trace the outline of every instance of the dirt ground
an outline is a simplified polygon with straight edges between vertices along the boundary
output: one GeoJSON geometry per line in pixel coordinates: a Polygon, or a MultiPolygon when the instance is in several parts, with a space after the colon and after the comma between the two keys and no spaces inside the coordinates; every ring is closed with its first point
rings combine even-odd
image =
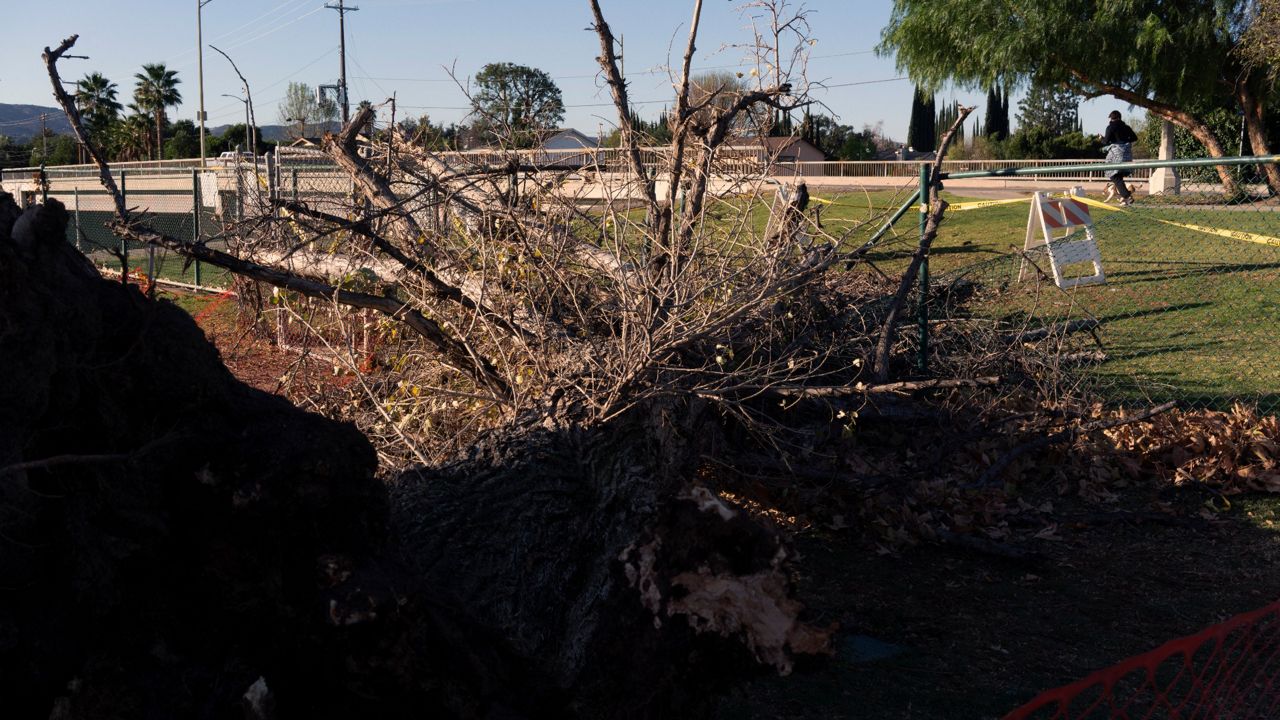
{"type": "MultiPolygon", "coordinates": [[[[853,527],[834,529],[819,521],[795,533],[797,588],[815,625],[839,624],[834,657],[801,664],[789,677],[757,676],[727,689],[718,704],[716,718],[911,718],[999,718],[1044,691],[1077,680],[1090,673],[1279,598],[1280,502],[1274,495],[1236,495],[1227,499],[1197,487],[1133,486],[1105,505],[1061,497],[1052,481],[1037,482],[1035,468],[1022,476],[1021,499],[1032,504],[1053,503],[1052,513],[1036,515],[1016,547],[1031,557],[1015,559],[973,548],[928,544],[891,553],[853,527]]],[[[263,390],[279,392],[280,378],[296,369],[297,356],[239,328],[231,304],[210,297],[174,296],[173,300],[194,314],[237,376],[263,390]]]]}
{"type": "Polygon", "coordinates": [[[1211,520],[1199,517],[1200,491],[1190,490],[1177,501],[1187,510],[1164,521],[1135,520],[1123,510],[1140,510],[1155,499],[1136,494],[1122,499],[1111,512],[1063,510],[1056,541],[1038,541],[1029,546],[1043,557],[1026,560],[996,558],[967,550],[925,546],[894,556],[879,555],[852,536],[817,531],[800,534],[801,597],[822,621],[838,621],[842,629],[836,657],[787,677],[760,679],[729,692],[718,717],[803,718],[998,718],[1042,692],[1077,680],[1094,671],[1280,598],[1280,536],[1265,526],[1276,519],[1277,502],[1271,497],[1238,498],[1232,509],[1211,520]]]}

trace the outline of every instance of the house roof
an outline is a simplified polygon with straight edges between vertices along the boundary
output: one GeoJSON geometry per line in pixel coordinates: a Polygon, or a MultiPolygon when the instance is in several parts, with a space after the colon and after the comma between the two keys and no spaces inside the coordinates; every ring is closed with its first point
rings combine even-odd
{"type": "Polygon", "coordinates": [[[592,148],[598,147],[599,143],[598,139],[587,135],[573,128],[558,128],[544,131],[541,141],[545,144],[554,140],[566,140],[577,143],[583,147],[592,148]]]}

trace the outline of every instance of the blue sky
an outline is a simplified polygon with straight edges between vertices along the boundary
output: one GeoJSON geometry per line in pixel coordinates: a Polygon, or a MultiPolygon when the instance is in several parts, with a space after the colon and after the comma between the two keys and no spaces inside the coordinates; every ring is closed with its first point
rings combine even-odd
{"type": "MultiPolygon", "coordinates": [[[[465,117],[466,99],[445,69],[450,66],[463,81],[487,62],[506,61],[538,67],[556,78],[567,106],[565,125],[593,134],[613,121],[608,94],[597,78],[594,59],[599,49],[586,0],[353,0],[360,10],[347,15],[348,80],[352,103],[365,98],[377,103],[397,92],[398,116],[428,114],[436,121],[452,122],[465,117]]],[[[59,66],[67,80],[98,70],[120,86],[122,101],[131,95],[134,75],[143,63],[163,62],[180,73],[184,104],[171,116],[194,119],[198,104],[196,41],[196,0],[57,0],[55,4],[6,2],[7,27],[22,29],[0,44],[0,102],[54,105],[39,53],[74,32],[81,35],[74,53],[89,55],[90,60],[66,60],[59,66]]],[[[239,94],[240,84],[224,58],[206,47],[212,43],[232,56],[250,81],[260,124],[279,123],[278,105],[289,82],[334,83],[338,75],[338,15],[320,0],[213,0],[203,9],[205,104],[211,126],[243,121],[243,104],[221,94],[239,94]]],[[[891,10],[890,0],[808,0],[813,38],[809,78],[829,86],[813,95],[844,123],[857,127],[882,121],[889,136],[901,139],[906,135],[912,86],[896,69],[893,60],[872,53],[891,10]]],[[[673,93],[664,66],[678,64],[690,17],[689,0],[602,0],[603,10],[616,35],[623,35],[632,96],[646,117],[655,117],[673,93]]],[[[706,1],[695,68],[740,67],[745,53],[731,45],[748,41],[747,20],[730,0],[706,1]]],[[[1101,132],[1109,109],[1130,110],[1115,100],[1089,102],[1081,108],[1087,130],[1101,132]]],[[[982,94],[949,90],[939,93],[939,102],[983,103],[982,94]]]]}

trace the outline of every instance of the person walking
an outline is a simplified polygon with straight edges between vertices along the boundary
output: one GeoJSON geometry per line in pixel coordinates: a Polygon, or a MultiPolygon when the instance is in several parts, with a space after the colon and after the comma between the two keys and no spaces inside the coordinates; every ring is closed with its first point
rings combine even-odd
{"type": "MultiPolygon", "coordinates": [[[[1109,115],[1109,123],[1103,137],[1107,163],[1117,163],[1133,161],[1132,144],[1138,140],[1135,131],[1123,121],[1118,111],[1112,111],[1109,115]]],[[[1120,203],[1125,206],[1132,205],[1132,193],[1123,180],[1129,173],[1123,170],[1117,169],[1109,172],[1109,177],[1120,197],[1120,203]]]]}

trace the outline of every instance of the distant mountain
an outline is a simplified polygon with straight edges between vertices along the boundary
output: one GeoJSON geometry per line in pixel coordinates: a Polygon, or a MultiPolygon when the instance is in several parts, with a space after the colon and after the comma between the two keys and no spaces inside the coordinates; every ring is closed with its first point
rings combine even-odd
{"type": "MultiPolygon", "coordinates": [[[[42,113],[46,116],[45,123],[52,132],[59,134],[71,134],[70,125],[61,109],[54,107],[46,107],[33,105],[0,103],[0,135],[6,136],[20,143],[26,143],[32,138],[40,135],[42,113]]],[[[289,139],[288,128],[281,125],[261,126],[263,139],[272,142],[289,139]]],[[[228,124],[206,128],[209,135],[221,136],[232,126],[228,124]]]]}
{"type": "MultiPolygon", "coordinates": [[[[281,125],[267,125],[260,127],[262,139],[267,141],[276,142],[289,139],[288,128],[281,125]]],[[[207,133],[218,136],[223,136],[232,125],[228,124],[206,128],[207,133]]]]}
{"type": "Polygon", "coordinates": [[[54,107],[46,107],[30,105],[0,103],[0,134],[24,143],[41,133],[41,115],[46,114],[45,123],[50,130],[59,134],[69,134],[71,130],[70,125],[61,109],[54,107]]]}

